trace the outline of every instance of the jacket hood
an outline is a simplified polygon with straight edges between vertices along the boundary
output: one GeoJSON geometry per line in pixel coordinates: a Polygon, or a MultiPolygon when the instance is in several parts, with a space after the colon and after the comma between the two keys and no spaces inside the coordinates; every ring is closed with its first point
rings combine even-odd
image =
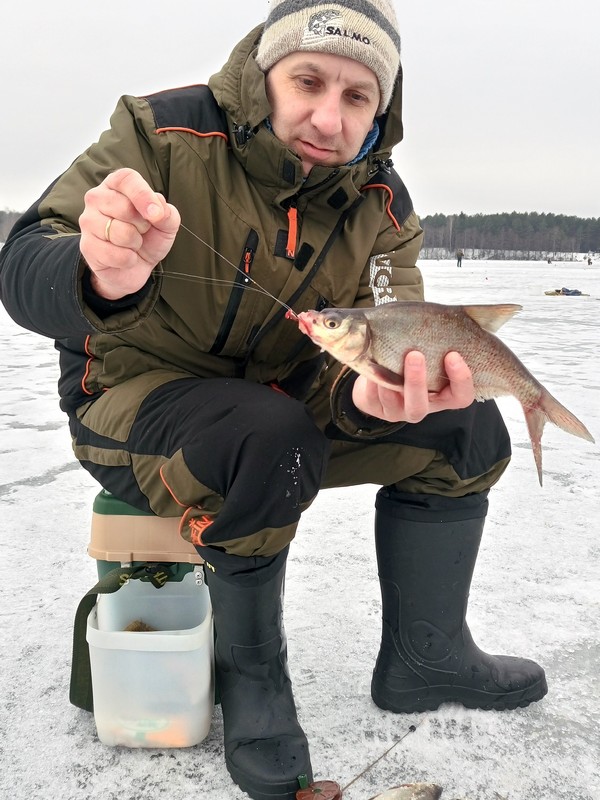
{"type": "MultiPolygon", "coordinates": [[[[263,121],[268,117],[272,110],[266,93],[265,75],[256,64],[255,57],[263,29],[262,24],[255,28],[236,45],[227,61],[220,71],[210,78],[208,84],[218,104],[229,116],[233,127],[234,139],[232,146],[243,147],[248,139],[255,134],[263,121]]],[[[371,156],[384,161],[390,157],[392,148],[403,139],[402,110],[402,67],[400,66],[390,106],[386,112],[377,118],[380,128],[380,136],[371,156]]]]}

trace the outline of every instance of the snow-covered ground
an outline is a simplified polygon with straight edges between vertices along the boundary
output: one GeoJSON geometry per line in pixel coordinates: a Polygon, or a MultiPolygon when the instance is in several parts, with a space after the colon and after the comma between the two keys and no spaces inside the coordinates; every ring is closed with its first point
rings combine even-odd
{"type": "MultiPolygon", "coordinates": [[[[311,744],[315,777],[347,784],[403,736],[402,741],[344,793],[345,800],[363,800],[404,781],[432,781],[444,787],[443,800],[597,800],[600,796],[600,477],[599,448],[547,425],[544,435],[544,488],[539,487],[520,405],[510,397],[500,403],[513,437],[514,457],[507,473],[491,495],[490,513],[472,587],[469,620],[478,643],[489,651],[531,656],[546,668],[550,692],[542,702],[518,711],[497,713],[466,710],[450,704],[433,713],[399,716],[379,710],[370,699],[369,684],[380,631],[379,587],[372,544],[374,486],[324,491],[305,515],[290,557],[286,594],[286,619],[290,664],[301,719],[311,744]]],[[[73,615],[80,598],[95,582],[95,564],[86,554],[92,502],[98,487],[73,459],[66,424],[56,402],[56,355],[51,343],[17,328],[0,307],[0,702],[0,797],[4,800],[142,800],[243,800],[246,796],[231,783],[223,762],[221,711],[216,710],[210,735],[201,745],[185,750],[133,750],[106,747],[98,741],[92,716],[69,705],[68,692],[73,615]]],[[[463,261],[462,269],[449,262],[423,262],[428,299],[447,303],[519,302],[525,309],[499,332],[530,370],[600,438],[600,267],[596,265],[463,261]],[[582,289],[590,297],[548,297],[543,291],[563,286],[582,289]]]]}

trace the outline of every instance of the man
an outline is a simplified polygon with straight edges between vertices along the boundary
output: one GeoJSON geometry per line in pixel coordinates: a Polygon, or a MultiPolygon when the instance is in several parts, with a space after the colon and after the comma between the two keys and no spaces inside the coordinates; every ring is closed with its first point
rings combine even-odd
{"type": "Polygon", "coordinates": [[[103,486],[123,500],[159,515],[181,517],[181,532],[204,556],[216,627],[215,661],[223,714],[226,764],[234,781],[253,798],[293,799],[299,774],[312,775],[307,739],[298,721],[287,666],[281,599],[288,548],[302,513],[322,487],[368,483],[381,485],[376,504],[376,541],[383,602],[383,638],[373,675],[372,696],[379,707],[402,713],[433,708],[448,700],[479,708],[512,708],[538,700],[547,692],[543,670],[531,661],[483,654],[472,641],[465,620],[467,598],[487,507],[487,493],[508,464],[511,444],[494,403],[475,403],[470,372],[458,353],[446,355],[447,388],[433,396],[426,390],[424,357],[416,351],[406,355],[404,391],[389,391],[340,367],[303,336],[274,297],[298,311],[422,299],[422,280],[415,265],[423,236],[406,189],[392,167],[389,152],[402,139],[400,39],[391,0],[328,2],[273,0],[266,23],[247,35],[209,85],[120,100],[108,131],[61,176],[17,224],[2,252],[1,297],[17,323],[56,340],[61,362],[60,403],[69,416],[75,455],[103,486]]]}

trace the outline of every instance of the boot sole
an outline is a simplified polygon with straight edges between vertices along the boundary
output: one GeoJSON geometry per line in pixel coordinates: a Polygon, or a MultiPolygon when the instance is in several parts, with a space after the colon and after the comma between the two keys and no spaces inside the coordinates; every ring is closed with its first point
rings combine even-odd
{"type": "Polygon", "coordinates": [[[371,689],[372,699],[379,708],[397,713],[413,713],[436,710],[444,703],[458,703],[469,709],[496,710],[512,710],[519,707],[523,708],[542,699],[548,691],[546,680],[543,679],[525,689],[514,692],[500,692],[495,694],[463,687],[441,686],[433,686],[420,690],[412,690],[404,692],[391,692],[374,680],[371,689]]]}
{"type": "MultiPolygon", "coordinates": [[[[234,783],[243,791],[247,793],[252,800],[296,800],[296,793],[301,788],[297,778],[287,781],[266,785],[248,778],[248,775],[229,763],[226,764],[227,769],[234,783]]],[[[312,774],[312,770],[309,770],[307,775],[309,784],[313,779],[312,774]]]]}

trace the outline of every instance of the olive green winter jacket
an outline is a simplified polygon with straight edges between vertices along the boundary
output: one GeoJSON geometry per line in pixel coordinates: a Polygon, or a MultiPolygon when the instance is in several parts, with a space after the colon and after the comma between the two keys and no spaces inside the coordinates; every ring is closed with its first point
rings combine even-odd
{"type": "Polygon", "coordinates": [[[390,165],[391,148],[402,138],[400,76],[390,111],[380,121],[381,134],[373,152],[354,165],[329,168],[315,166],[304,181],[301,160],[275,137],[264,123],[270,112],[264,77],[253,60],[261,31],[259,26],[236,47],[223,69],[204,86],[185,87],[142,98],[123,96],[111,118],[110,129],[68,168],[16,225],[0,256],[0,291],[8,312],[23,326],[55,339],[61,355],[60,395],[63,409],[80,413],[106,390],[135,376],[147,375],[149,389],[174,376],[235,376],[262,383],[275,383],[309,403],[329,392],[338,367],[327,369],[324,356],[285,314],[285,308],[247,281],[247,276],[297,312],[314,308],[368,305],[384,301],[422,299],[422,281],[416,263],[423,235],[406,189],[390,165]],[[84,207],[84,193],[120,166],[134,168],[180,212],[183,224],[207,243],[181,227],[173,247],[143,291],[116,303],[94,303],[79,249],[78,219],[84,207]],[[298,214],[297,235],[290,238],[290,207],[298,214]]]}

